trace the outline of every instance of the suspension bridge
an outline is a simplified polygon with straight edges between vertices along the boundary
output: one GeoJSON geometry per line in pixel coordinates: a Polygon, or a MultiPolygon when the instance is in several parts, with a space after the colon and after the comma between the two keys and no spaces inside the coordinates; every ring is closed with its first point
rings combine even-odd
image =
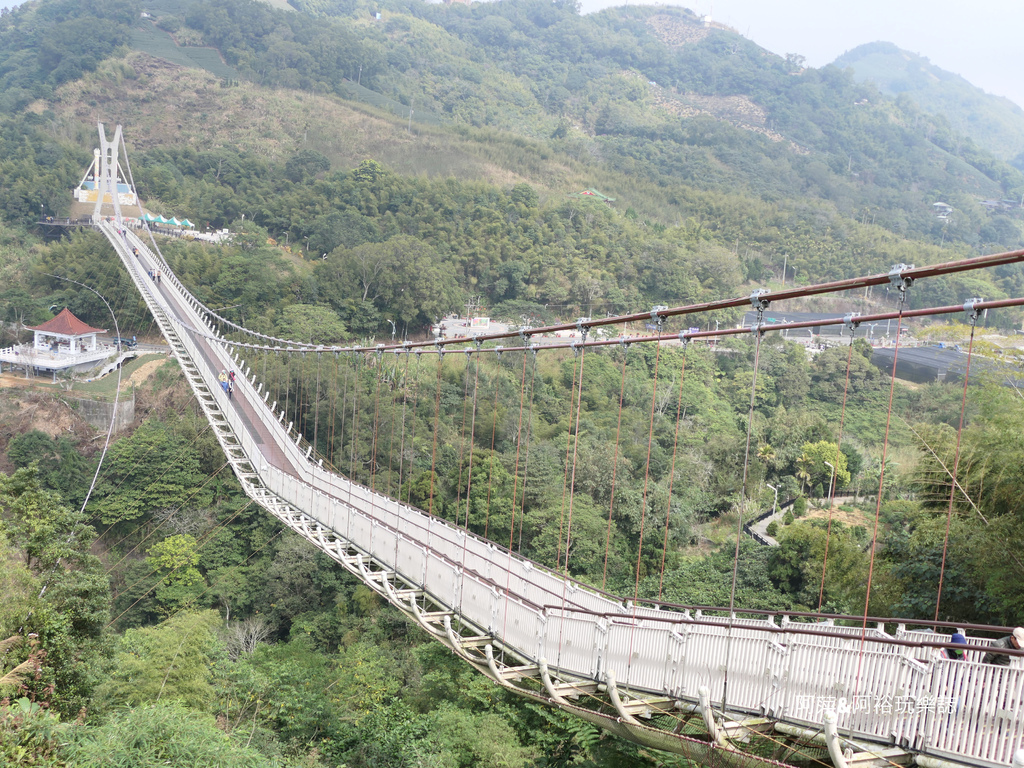
{"type": "MultiPolygon", "coordinates": [[[[896,312],[789,323],[760,323],[761,316],[771,303],[885,285],[903,294],[916,280],[1024,262],[1024,250],[925,267],[898,265],[887,273],[694,305],[577,322],[513,333],[364,347],[302,344],[247,331],[202,304],[176,277],[152,237],[124,226],[116,198],[120,127],[111,148],[100,125],[101,146],[95,226],[109,240],[172,349],[246,494],[498,685],[526,697],[555,706],[640,745],[683,755],[703,765],[741,766],[825,763],[838,767],[916,764],[928,768],[968,765],[1024,767],[1024,652],[1013,653],[1008,667],[982,664],[979,632],[1008,634],[1013,628],[954,625],[949,622],[746,610],[736,605],[713,607],[671,605],[608,594],[567,577],[574,483],[568,482],[568,518],[555,568],[539,564],[498,543],[345,476],[324,456],[304,437],[261,379],[257,360],[279,354],[365,361],[435,357],[439,381],[446,357],[517,353],[523,358],[512,511],[521,475],[519,446],[529,449],[523,418],[528,360],[553,349],[572,349],[582,370],[586,358],[602,348],[652,343],[658,356],[663,346],[743,333],[755,339],[752,415],[761,340],[766,333],[823,325],[854,329],[861,323],[895,320],[897,355],[902,321],[910,317],[965,313],[971,325],[985,309],[1024,306],[1024,297],[911,310],[901,302],[896,312]],[[749,308],[757,314],[753,328],[662,333],[666,319],[730,308],[749,308]],[[967,660],[947,659],[939,652],[959,629],[969,634],[967,660]],[[641,337],[623,335],[626,322],[652,322],[658,332],[641,337]],[[542,346],[539,335],[574,330],[576,336],[542,346]],[[99,216],[107,187],[116,211],[112,217],[99,216]],[[222,371],[238,371],[232,393],[221,382],[222,371]],[[596,328],[619,329],[619,337],[592,333],[596,328]]],[[[373,423],[374,455],[385,426],[373,423]]],[[[750,449],[749,429],[743,470],[745,488],[750,449]]],[[[575,461],[575,448],[566,447],[566,466],[575,461]]],[[[580,405],[573,383],[577,425],[580,405]]]]}

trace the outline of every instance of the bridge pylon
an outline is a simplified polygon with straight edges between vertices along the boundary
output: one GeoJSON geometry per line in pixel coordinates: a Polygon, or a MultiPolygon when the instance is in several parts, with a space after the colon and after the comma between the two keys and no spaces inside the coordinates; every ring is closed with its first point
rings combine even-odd
{"type": "Polygon", "coordinates": [[[117,124],[112,140],[107,139],[104,124],[98,121],[99,146],[94,149],[94,157],[74,193],[75,200],[80,203],[93,203],[92,220],[96,224],[103,219],[103,205],[111,206],[116,221],[120,222],[123,217],[122,206],[139,206],[138,196],[121,162],[122,155],[127,165],[127,156],[123,141],[122,126],[117,124]]]}

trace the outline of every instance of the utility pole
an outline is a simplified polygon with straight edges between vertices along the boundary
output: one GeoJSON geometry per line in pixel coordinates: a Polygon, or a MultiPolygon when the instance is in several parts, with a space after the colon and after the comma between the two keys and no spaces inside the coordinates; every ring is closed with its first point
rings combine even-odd
{"type": "Polygon", "coordinates": [[[786,277],[786,267],[788,260],[788,253],[784,257],[784,264],[782,276],[782,286],[785,287],[786,277]]]}

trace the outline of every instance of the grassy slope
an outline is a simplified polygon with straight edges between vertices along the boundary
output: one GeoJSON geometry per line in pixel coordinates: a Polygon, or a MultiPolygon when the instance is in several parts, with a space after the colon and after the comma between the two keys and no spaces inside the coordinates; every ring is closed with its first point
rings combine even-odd
{"type": "Polygon", "coordinates": [[[293,153],[306,147],[324,153],[336,168],[354,168],[364,159],[372,157],[403,176],[452,176],[465,180],[481,179],[501,186],[526,181],[549,193],[559,195],[597,185],[613,194],[654,195],[663,203],[663,193],[648,186],[642,179],[631,178],[553,153],[538,144],[488,130],[455,131],[414,124],[410,134],[407,121],[358,102],[348,102],[333,96],[267,88],[246,82],[226,89],[211,72],[185,68],[141,53],[133,53],[124,59],[105,62],[94,74],[60,87],[52,103],[34,105],[36,110],[52,109],[59,123],[121,123],[132,151],[172,145],[235,147],[274,162],[284,162],[293,153]]]}

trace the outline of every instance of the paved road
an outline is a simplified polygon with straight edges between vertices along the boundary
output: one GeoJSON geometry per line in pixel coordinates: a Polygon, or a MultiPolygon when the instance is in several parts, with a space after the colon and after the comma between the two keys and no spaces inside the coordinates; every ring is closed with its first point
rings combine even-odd
{"type": "Polygon", "coordinates": [[[774,520],[778,520],[784,515],[784,510],[779,509],[775,515],[771,515],[756,523],[750,526],[751,530],[761,536],[768,542],[769,546],[779,546],[779,542],[767,534],[766,530],[770,522],[774,520]]]}

